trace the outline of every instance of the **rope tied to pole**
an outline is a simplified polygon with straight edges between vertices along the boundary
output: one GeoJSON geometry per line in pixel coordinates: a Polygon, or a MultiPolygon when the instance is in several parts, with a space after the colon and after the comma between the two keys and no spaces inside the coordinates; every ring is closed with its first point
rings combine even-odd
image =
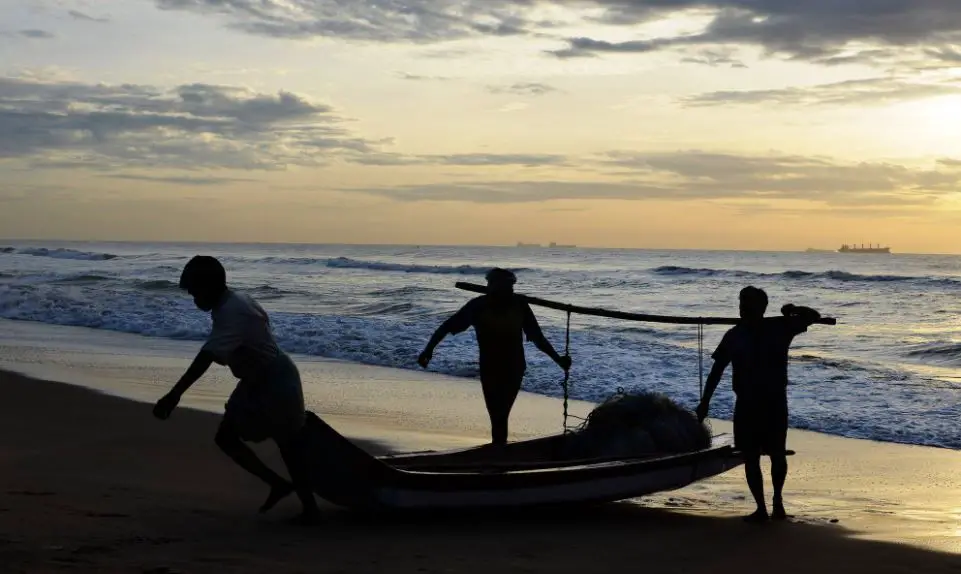
{"type": "MultiPolygon", "coordinates": [[[[568,417],[569,383],[569,369],[565,369],[565,372],[563,382],[563,430],[564,434],[568,433],[569,431],[567,423],[568,417]]],[[[571,311],[567,310],[565,344],[565,357],[569,357],[570,345],[570,331],[571,311]]]]}
{"type": "Polygon", "coordinates": [[[704,387],[703,362],[703,351],[704,329],[704,323],[698,323],[697,337],[698,343],[698,360],[699,382],[699,388],[698,401],[703,397],[704,387]]]}

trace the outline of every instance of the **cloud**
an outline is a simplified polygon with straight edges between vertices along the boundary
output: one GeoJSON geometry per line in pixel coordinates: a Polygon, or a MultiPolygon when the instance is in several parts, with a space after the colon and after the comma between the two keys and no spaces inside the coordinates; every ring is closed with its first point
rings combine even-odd
{"type": "Polygon", "coordinates": [[[461,201],[479,203],[523,203],[565,199],[675,200],[692,201],[741,199],[764,200],[807,200],[834,207],[870,206],[875,207],[927,206],[956,193],[961,185],[961,170],[942,169],[955,160],[944,160],[934,169],[920,169],[882,162],[845,163],[828,158],[771,154],[755,156],[691,151],[666,153],[608,152],[594,160],[608,171],[605,179],[597,181],[482,181],[365,188],[350,190],[387,197],[401,201],[461,201]]]}
{"type": "Polygon", "coordinates": [[[289,165],[320,165],[337,156],[348,156],[373,152],[375,143],[352,135],[345,129],[343,120],[331,107],[288,92],[264,94],[237,87],[202,84],[182,85],[172,89],[143,85],[112,85],[0,77],[0,158],[26,158],[39,167],[83,166],[101,169],[136,166],[184,168],[216,167],[242,169],[282,169],[289,165]]]}
{"type": "Polygon", "coordinates": [[[869,61],[874,48],[894,48],[906,51],[921,47],[930,49],[961,42],[961,3],[938,0],[902,0],[871,2],[839,2],[835,0],[812,0],[801,2],[789,0],[602,0],[594,0],[593,4],[605,10],[598,20],[608,25],[632,26],[686,14],[709,15],[710,21],[703,29],[692,34],[660,36],[624,42],[609,42],[600,39],[577,37],[567,39],[567,48],[554,52],[561,57],[607,53],[643,53],[682,46],[749,46],[759,48],[765,55],[822,62],[851,56],[852,49],[861,62],[869,61]]]}
{"type": "Polygon", "coordinates": [[[695,95],[680,99],[682,103],[689,106],[711,106],[733,104],[826,105],[882,105],[939,96],[961,94],[961,85],[935,82],[923,83],[892,77],[873,78],[852,80],[810,86],[760,90],[718,91],[695,95]]]}
{"type": "Polygon", "coordinates": [[[106,23],[110,21],[109,18],[103,17],[95,17],[91,16],[79,11],[75,10],[69,10],[68,15],[75,20],[84,21],[98,23],[106,23]]]}
{"type": "Polygon", "coordinates": [[[592,56],[598,53],[648,53],[657,51],[669,46],[680,43],[676,40],[669,38],[649,40],[640,40],[620,42],[612,42],[583,37],[567,38],[568,48],[548,52],[562,59],[592,56]]]}
{"type": "Polygon", "coordinates": [[[741,61],[734,57],[731,50],[719,50],[705,49],[694,55],[685,57],[681,59],[681,63],[689,63],[705,65],[713,67],[724,66],[728,66],[732,68],[745,68],[749,67],[741,61]]]}
{"type": "Polygon", "coordinates": [[[533,0],[414,0],[375,2],[363,2],[355,0],[154,0],[159,9],[192,11],[222,18],[232,27],[253,34],[281,38],[299,39],[317,37],[327,37],[379,42],[426,43],[482,36],[504,37],[526,34],[528,22],[522,14],[537,2],[533,0]]]}
{"type": "Polygon", "coordinates": [[[19,30],[17,34],[23,37],[34,39],[52,39],[56,37],[53,33],[44,30],[36,29],[27,29],[23,30],[19,30]]]}
{"type": "Polygon", "coordinates": [[[362,155],[355,159],[356,163],[375,166],[434,165],[469,167],[498,167],[511,166],[534,167],[559,166],[568,164],[570,160],[567,156],[552,154],[489,154],[483,153],[408,155],[388,153],[362,155]]]}
{"type": "Polygon", "coordinates": [[[533,82],[527,83],[516,83],[506,86],[488,86],[488,91],[495,94],[503,94],[540,96],[559,91],[558,89],[546,84],[533,82]]]}
{"type": "Polygon", "coordinates": [[[448,81],[454,78],[443,76],[431,76],[414,74],[403,72],[397,75],[402,79],[412,81],[448,81]]]}
{"type": "Polygon", "coordinates": [[[444,183],[371,188],[350,189],[344,191],[356,191],[382,196],[401,201],[463,201],[475,203],[530,203],[561,199],[637,199],[669,196],[670,190],[666,188],[648,186],[631,182],[595,182],[575,183],[563,181],[476,181],[465,183],[444,183]]]}
{"type": "Polygon", "coordinates": [[[568,161],[567,156],[551,154],[492,154],[475,153],[471,154],[431,155],[419,157],[430,163],[445,165],[474,166],[494,166],[517,165],[532,167],[562,165],[568,161]]]}
{"type": "MultiPolygon", "coordinates": [[[[160,9],[190,11],[221,19],[226,25],[253,34],[295,39],[325,37],[364,41],[429,44],[474,37],[527,36],[550,39],[559,27],[574,28],[579,25],[634,27],[678,17],[696,16],[706,20],[704,27],[691,33],[656,36],[618,42],[588,37],[569,37],[565,46],[548,52],[561,59],[616,53],[635,54],[694,47],[712,50],[752,47],[766,55],[833,65],[849,63],[868,64],[910,59],[924,67],[926,51],[947,56],[943,63],[951,63],[955,45],[961,44],[961,3],[947,0],[882,0],[873,1],[804,0],[392,0],[381,2],[362,2],[354,0],[153,0],[160,9]],[[540,18],[543,7],[567,9],[563,23],[540,18]]],[[[738,66],[735,58],[681,55],[690,63],[738,66]]]]}
{"type": "Polygon", "coordinates": [[[945,46],[937,48],[932,48],[925,50],[925,55],[936,59],[940,61],[954,65],[961,65],[961,49],[955,46],[945,46]]]}
{"type": "MultiPolygon", "coordinates": [[[[83,169],[109,172],[127,168],[279,170],[291,166],[319,166],[334,160],[372,166],[433,165],[459,167],[493,167],[504,166],[537,167],[566,165],[570,158],[557,154],[483,153],[409,155],[384,150],[390,140],[374,141],[350,134],[342,117],[331,107],[288,92],[264,94],[233,86],[190,84],[169,88],[134,84],[111,85],[24,78],[0,77],[0,159],[20,159],[35,169],[83,169]]],[[[118,174],[119,179],[203,185],[232,182],[237,179],[118,174]]]]}
{"type": "Polygon", "coordinates": [[[123,180],[174,184],[184,186],[209,186],[240,182],[250,182],[255,180],[244,178],[210,177],[194,176],[155,176],[128,174],[114,174],[102,177],[123,180]]]}

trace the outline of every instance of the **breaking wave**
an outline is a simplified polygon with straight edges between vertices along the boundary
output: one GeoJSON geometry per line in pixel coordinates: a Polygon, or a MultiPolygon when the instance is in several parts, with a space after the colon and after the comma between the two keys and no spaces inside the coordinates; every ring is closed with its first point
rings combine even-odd
{"type": "Polygon", "coordinates": [[[65,259],[95,261],[111,260],[119,257],[118,255],[109,253],[91,252],[80,251],[67,248],[60,248],[28,247],[22,248],[4,247],[0,249],[0,253],[8,254],[25,255],[40,257],[47,257],[59,259],[65,259]]]}
{"type": "Polygon", "coordinates": [[[797,270],[790,270],[778,273],[766,273],[727,269],[695,268],[676,266],[662,266],[649,270],[653,274],[665,276],[739,277],[778,278],[792,280],[823,280],[839,282],[857,282],[882,283],[897,282],[961,286],[961,280],[949,277],[927,277],[915,276],[859,274],[836,270],[832,270],[824,272],[812,272],[797,270]]]}

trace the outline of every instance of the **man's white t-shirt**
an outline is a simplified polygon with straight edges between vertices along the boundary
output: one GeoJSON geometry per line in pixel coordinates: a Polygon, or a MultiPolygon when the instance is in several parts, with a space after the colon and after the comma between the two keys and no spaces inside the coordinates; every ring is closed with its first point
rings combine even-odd
{"type": "Polygon", "coordinates": [[[268,316],[265,310],[248,295],[231,290],[227,290],[220,302],[212,311],[212,330],[203,348],[214,356],[216,362],[229,367],[234,376],[240,379],[255,379],[265,374],[269,365],[281,352],[272,333],[268,316]]]}

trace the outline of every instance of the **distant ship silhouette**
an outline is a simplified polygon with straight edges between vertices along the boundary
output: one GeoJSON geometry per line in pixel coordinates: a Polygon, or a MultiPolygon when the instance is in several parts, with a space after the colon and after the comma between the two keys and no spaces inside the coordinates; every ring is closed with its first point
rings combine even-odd
{"type": "Polygon", "coordinates": [[[860,246],[843,244],[838,251],[840,253],[855,253],[878,254],[890,254],[890,247],[881,247],[879,244],[876,248],[870,244],[866,249],[862,243],[860,246]]]}
{"type": "MultiPolygon", "coordinates": [[[[555,243],[557,242],[552,242],[546,247],[551,248],[576,248],[576,245],[570,244],[571,245],[560,244],[555,243]]],[[[528,248],[541,247],[541,245],[536,243],[530,243],[518,242],[516,247],[528,248]]]]}

